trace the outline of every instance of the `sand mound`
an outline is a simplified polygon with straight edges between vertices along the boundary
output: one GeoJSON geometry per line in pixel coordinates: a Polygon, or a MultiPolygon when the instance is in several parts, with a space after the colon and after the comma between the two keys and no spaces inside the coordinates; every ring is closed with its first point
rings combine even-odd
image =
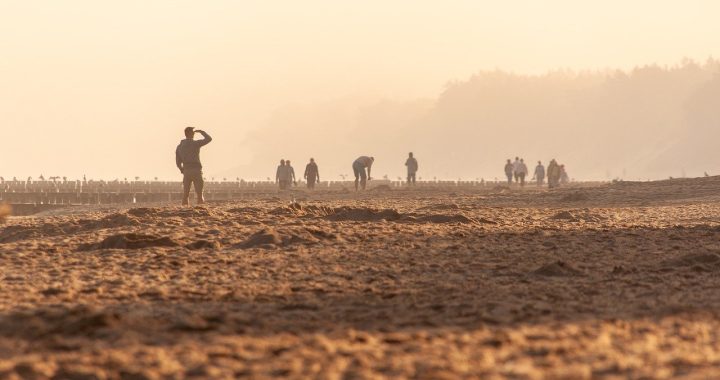
{"type": "Polygon", "coordinates": [[[209,249],[213,250],[221,248],[221,244],[219,242],[215,241],[201,240],[199,240],[192,243],[186,245],[185,247],[191,250],[209,249]]]}
{"type": "Polygon", "coordinates": [[[232,208],[226,211],[229,213],[236,214],[250,214],[254,215],[262,212],[262,209],[255,207],[238,207],[236,208],[232,208]]]}
{"type": "Polygon", "coordinates": [[[0,243],[5,243],[18,241],[35,237],[40,235],[37,232],[37,228],[21,225],[10,225],[0,230],[0,243]]]}
{"type": "Polygon", "coordinates": [[[606,218],[602,216],[593,213],[587,209],[582,210],[578,210],[574,212],[566,211],[560,211],[547,219],[557,221],[578,222],[585,222],[589,223],[598,222],[602,222],[606,220],[606,218]]]}
{"type": "Polygon", "coordinates": [[[324,206],[308,205],[304,206],[299,203],[293,203],[287,206],[283,206],[274,209],[270,212],[275,215],[291,215],[301,217],[318,217],[333,221],[360,221],[364,222],[373,221],[393,221],[413,223],[434,223],[443,224],[448,223],[471,224],[480,223],[497,224],[488,220],[477,220],[466,216],[462,214],[402,214],[394,209],[376,209],[361,207],[347,207],[333,208],[324,206]]]}
{"type": "Polygon", "coordinates": [[[206,217],[211,216],[211,212],[207,208],[200,206],[189,208],[186,207],[182,208],[178,207],[168,208],[148,208],[144,207],[131,209],[127,211],[127,214],[138,217],[146,218],[153,217],[159,217],[163,218],[174,217],[190,218],[197,217],[206,217]]]}
{"type": "Polygon", "coordinates": [[[84,220],[78,221],[83,230],[88,230],[108,228],[113,228],[129,226],[136,226],[141,224],[137,218],[128,215],[124,213],[115,213],[107,216],[101,219],[96,221],[88,220],[84,220]]]}
{"type": "Polygon", "coordinates": [[[287,206],[284,206],[273,209],[270,213],[274,215],[290,215],[300,217],[325,217],[329,215],[332,215],[337,211],[331,207],[312,205],[303,205],[297,202],[294,202],[287,206]]]}
{"type": "Polygon", "coordinates": [[[408,215],[402,218],[403,221],[414,223],[425,223],[448,224],[481,224],[479,223],[488,224],[497,224],[496,222],[485,219],[476,219],[468,217],[462,214],[431,214],[427,215],[408,215]]]}
{"type": "Polygon", "coordinates": [[[551,220],[561,220],[574,221],[578,220],[576,218],[571,212],[567,211],[562,211],[550,217],[551,220]]]}
{"type": "Polygon", "coordinates": [[[704,254],[691,254],[680,257],[676,259],[668,260],[661,263],[661,267],[665,269],[681,269],[690,267],[697,271],[709,271],[713,269],[720,269],[720,254],[712,253],[708,253],[704,254]]]}
{"type": "Polygon", "coordinates": [[[0,203],[0,223],[4,223],[8,217],[12,214],[12,210],[10,206],[4,203],[0,203]]]}
{"type": "Polygon", "coordinates": [[[51,336],[92,336],[101,330],[118,327],[121,322],[118,314],[88,306],[82,305],[74,307],[42,308],[29,312],[14,313],[3,317],[0,323],[0,333],[4,336],[18,336],[28,338],[35,338],[51,336]]]}
{"type": "Polygon", "coordinates": [[[355,221],[362,222],[387,220],[388,221],[392,221],[400,219],[402,216],[396,209],[375,209],[363,207],[342,207],[334,210],[334,212],[325,218],[332,221],[355,221]]]}
{"type": "Polygon", "coordinates": [[[590,199],[590,197],[587,193],[579,191],[577,191],[570,194],[567,194],[562,197],[561,196],[561,201],[569,202],[573,202],[586,201],[590,199]]]}
{"type": "Polygon", "coordinates": [[[371,191],[382,192],[392,191],[392,189],[389,185],[383,184],[384,185],[379,185],[372,188],[371,191]]]}
{"type": "Polygon", "coordinates": [[[138,249],[152,247],[174,247],[179,246],[179,244],[167,237],[162,237],[151,235],[128,233],[123,234],[113,235],[106,238],[101,242],[96,244],[87,244],[80,247],[80,250],[109,249],[138,249]]]}
{"type": "Polygon", "coordinates": [[[315,244],[325,240],[333,242],[339,242],[344,240],[332,233],[318,229],[296,228],[285,228],[281,229],[265,228],[250,236],[248,239],[236,246],[243,249],[253,248],[268,248],[283,247],[296,244],[315,244]]]}
{"type": "Polygon", "coordinates": [[[249,238],[239,245],[240,248],[250,248],[267,246],[278,245],[282,245],[282,238],[278,232],[271,228],[265,228],[253,234],[249,238]]]}
{"type": "Polygon", "coordinates": [[[200,206],[190,208],[168,209],[163,210],[157,214],[161,217],[176,217],[189,218],[208,217],[213,215],[207,208],[200,206]]]}
{"type": "Polygon", "coordinates": [[[543,266],[539,268],[532,272],[532,274],[537,276],[552,277],[562,277],[581,276],[583,273],[579,270],[573,267],[569,264],[562,261],[556,261],[556,262],[549,264],[543,266]]]}
{"type": "Polygon", "coordinates": [[[436,210],[440,211],[447,210],[458,210],[462,208],[458,205],[454,203],[450,203],[448,204],[437,204],[425,206],[418,209],[419,210],[436,210]]]}
{"type": "Polygon", "coordinates": [[[142,207],[140,208],[134,208],[127,211],[127,213],[133,216],[140,217],[144,217],[155,216],[161,211],[157,208],[150,208],[142,207]]]}
{"type": "Polygon", "coordinates": [[[141,223],[135,218],[123,213],[115,213],[98,220],[89,219],[73,220],[59,223],[55,222],[45,223],[37,225],[14,225],[8,226],[0,231],[0,243],[4,243],[13,242],[36,238],[49,237],[67,235],[96,230],[140,225],[141,223]]]}

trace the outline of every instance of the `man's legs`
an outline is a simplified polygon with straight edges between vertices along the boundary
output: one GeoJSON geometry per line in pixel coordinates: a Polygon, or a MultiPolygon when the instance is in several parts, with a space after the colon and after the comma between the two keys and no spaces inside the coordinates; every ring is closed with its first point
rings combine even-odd
{"type": "Polygon", "coordinates": [[[185,169],[184,177],[183,182],[183,188],[184,192],[183,197],[183,205],[189,205],[189,199],[191,186],[193,186],[195,190],[197,197],[197,204],[201,204],[204,203],[203,192],[204,182],[202,176],[202,171],[199,169],[185,169]]]}
{"type": "Polygon", "coordinates": [[[511,173],[506,173],[508,184],[509,185],[513,184],[512,183],[512,177],[513,177],[511,173]]]}
{"type": "Polygon", "coordinates": [[[360,179],[361,187],[364,191],[366,189],[367,177],[367,173],[366,175],[365,169],[362,169],[360,173],[360,179]]]}
{"type": "Polygon", "coordinates": [[[203,204],[204,202],[203,190],[204,188],[204,181],[202,177],[202,172],[199,172],[196,177],[193,181],[197,199],[197,204],[203,204]]]}
{"type": "Polygon", "coordinates": [[[189,205],[189,195],[192,182],[192,178],[191,177],[188,173],[184,173],[183,180],[183,196],[182,205],[189,205]]]}
{"type": "Polygon", "coordinates": [[[524,187],[525,181],[525,175],[524,173],[520,173],[519,175],[520,181],[521,188],[522,187],[524,187]]]}
{"type": "Polygon", "coordinates": [[[352,167],[353,167],[354,177],[355,175],[355,181],[354,183],[356,192],[358,191],[359,179],[361,175],[361,171],[362,172],[364,176],[364,169],[359,167],[354,163],[352,167]]]}

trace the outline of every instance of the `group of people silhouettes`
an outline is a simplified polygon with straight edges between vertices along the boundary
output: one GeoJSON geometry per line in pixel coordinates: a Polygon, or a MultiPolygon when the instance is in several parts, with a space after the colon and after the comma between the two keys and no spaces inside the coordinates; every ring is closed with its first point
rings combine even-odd
{"type": "MultiPolygon", "coordinates": [[[[361,156],[353,161],[352,167],[355,179],[354,185],[357,192],[359,189],[366,190],[367,181],[372,180],[371,173],[373,164],[375,160],[372,156],[361,156]]],[[[276,182],[279,186],[280,190],[286,190],[292,185],[297,185],[294,169],[291,165],[290,160],[281,160],[276,172],[276,182]]],[[[320,181],[318,165],[312,157],[306,166],[304,174],[308,189],[315,189],[315,184],[320,181]]],[[[405,163],[407,170],[407,181],[408,185],[415,185],[416,181],[416,174],[419,168],[418,163],[411,152],[405,163]]]]}
{"type": "Polygon", "coordinates": [[[291,164],[290,160],[280,159],[280,165],[277,167],[275,180],[281,190],[287,189],[292,185],[297,185],[294,169],[291,164]]]}
{"type": "MultiPolygon", "coordinates": [[[[355,189],[357,192],[359,188],[365,189],[367,181],[372,179],[371,176],[371,168],[375,160],[374,157],[362,156],[354,161],[352,166],[355,178],[355,189]]],[[[407,184],[413,187],[416,183],[416,175],[419,168],[418,162],[411,151],[404,165],[407,167],[407,184]]]]}
{"type": "MultiPolygon", "coordinates": [[[[555,188],[562,184],[568,183],[569,179],[564,165],[558,164],[556,160],[552,159],[546,170],[541,161],[538,161],[532,180],[536,181],[537,186],[543,186],[547,176],[549,188],[555,188]]],[[[514,162],[508,159],[505,165],[504,170],[509,185],[513,184],[513,180],[523,188],[525,184],[525,179],[529,173],[528,167],[522,158],[516,157],[514,162]]]]}
{"type": "MultiPolygon", "coordinates": [[[[192,127],[187,127],[184,131],[185,137],[176,148],[176,164],[183,176],[183,205],[189,204],[190,189],[194,186],[198,204],[204,203],[203,190],[204,185],[202,167],[199,156],[200,148],[210,143],[212,139],[205,131],[196,130],[192,127]],[[199,134],[203,137],[200,141],[194,139],[195,134],[199,134]]],[[[553,188],[570,181],[564,166],[559,164],[553,159],[546,169],[539,160],[535,169],[533,177],[539,187],[543,185],[547,176],[549,188],[553,188]]],[[[365,189],[368,180],[372,180],[371,173],[372,166],[375,161],[373,156],[360,156],[353,162],[352,167],[355,179],[355,190],[365,189]]],[[[504,169],[509,184],[513,184],[513,180],[521,186],[525,185],[526,178],[530,172],[523,158],[516,157],[514,162],[508,159],[504,169]]],[[[289,189],[291,185],[297,185],[294,169],[289,160],[282,159],[277,169],[275,180],[281,190],[289,189]]],[[[309,162],[306,166],[304,174],[308,189],[313,189],[320,180],[318,165],[311,157],[309,162]]],[[[407,184],[415,186],[416,176],[419,167],[418,162],[411,151],[405,163],[407,170],[407,184]]]]}
{"type": "MultiPolygon", "coordinates": [[[[295,176],[295,172],[290,160],[281,159],[280,164],[277,168],[275,180],[281,190],[286,190],[292,185],[297,185],[297,181],[295,176]]],[[[320,182],[319,174],[319,170],[314,158],[310,158],[310,162],[306,166],[304,174],[308,189],[314,189],[316,183],[320,182]]]]}

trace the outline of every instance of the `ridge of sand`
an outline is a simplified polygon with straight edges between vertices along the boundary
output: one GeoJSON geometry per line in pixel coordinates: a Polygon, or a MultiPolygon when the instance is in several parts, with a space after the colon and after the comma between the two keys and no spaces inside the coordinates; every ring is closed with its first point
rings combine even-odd
{"type": "Polygon", "coordinates": [[[381,189],[364,193],[336,192],[255,194],[241,201],[220,202],[198,207],[156,204],[134,207],[82,207],[30,217],[10,217],[0,230],[0,379],[321,378],[516,378],[521,379],[720,378],[720,179],[710,178],[542,190],[506,188],[469,190],[453,188],[381,189]]]}

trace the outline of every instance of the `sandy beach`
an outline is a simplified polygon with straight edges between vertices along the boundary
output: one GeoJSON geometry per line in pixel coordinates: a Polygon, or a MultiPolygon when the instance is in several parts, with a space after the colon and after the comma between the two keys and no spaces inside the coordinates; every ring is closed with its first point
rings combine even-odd
{"type": "Polygon", "coordinates": [[[75,207],[27,217],[10,217],[0,229],[0,379],[50,379],[318,378],[337,379],[390,378],[442,379],[447,378],[580,379],[673,378],[702,379],[720,376],[720,177],[649,182],[624,182],[588,187],[567,187],[552,191],[534,189],[428,187],[420,189],[378,187],[359,194],[350,191],[270,192],[239,201],[213,202],[192,209],[166,204],[126,207],[75,207]]]}

